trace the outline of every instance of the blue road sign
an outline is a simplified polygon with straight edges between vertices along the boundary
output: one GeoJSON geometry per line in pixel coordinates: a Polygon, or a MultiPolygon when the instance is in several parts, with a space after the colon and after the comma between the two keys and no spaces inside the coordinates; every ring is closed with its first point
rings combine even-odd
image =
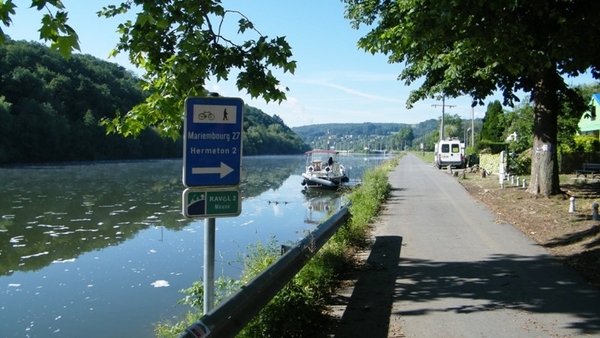
{"type": "Polygon", "coordinates": [[[183,183],[186,187],[229,186],[240,185],[241,176],[243,109],[243,100],[236,98],[204,97],[200,98],[187,98],[185,105],[184,138],[184,158],[183,183]]]}

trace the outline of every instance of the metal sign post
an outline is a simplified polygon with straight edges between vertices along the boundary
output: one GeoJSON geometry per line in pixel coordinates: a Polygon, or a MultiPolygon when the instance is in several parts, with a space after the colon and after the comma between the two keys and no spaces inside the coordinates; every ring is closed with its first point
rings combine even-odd
{"type": "Polygon", "coordinates": [[[211,311],[214,305],[215,296],[214,295],[214,282],[215,278],[214,274],[215,264],[215,237],[216,239],[215,231],[216,225],[215,218],[206,218],[204,221],[204,237],[205,235],[204,244],[204,271],[203,275],[204,283],[203,313],[206,314],[211,311]]]}
{"type": "Polygon", "coordinates": [[[241,178],[243,115],[243,101],[238,98],[204,97],[200,98],[187,98],[185,104],[183,170],[183,184],[187,187],[182,194],[182,213],[187,217],[204,217],[204,287],[203,310],[205,314],[211,311],[214,305],[215,231],[215,217],[238,216],[241,212],[241,202],[239,186],[241,178]]]}

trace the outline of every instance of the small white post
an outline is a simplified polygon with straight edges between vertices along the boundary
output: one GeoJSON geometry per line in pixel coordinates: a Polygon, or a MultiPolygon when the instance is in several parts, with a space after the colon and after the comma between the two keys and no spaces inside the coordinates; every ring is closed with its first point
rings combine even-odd
{"type": "Polygon", "coordinates": [[[510,175],[511,186],[512,184],[514,187],[515,183],[515,178],[514,180],[515,176],[514,175],[510,175]]]}
{"type": "Polygon", "coordinates": [[[504,163],[505,159],[505,151],[501,151],[500,155],[500,161],[498,170],[499,174],[499,182],[502,188],[504,188],[504,184],[505,176],[506,175],[504,163]]]}
{"type": "Polygon", "coordinates": [[[515,185],[519,186],[520,184],[520,177],[517,177],[517,184],[515,185]]]}
{"type": "Polygon", "coordinates": [[[575,211],[575,197],[571,197],[570,200],[570,206],[569,211],[570,213],[574,213],[575,211]]]}
{"type": "Polygon", "coordinates": [[[523,179],[523,183],[522,188],[525,189],[526,189],[526,179],[523,179]]]}

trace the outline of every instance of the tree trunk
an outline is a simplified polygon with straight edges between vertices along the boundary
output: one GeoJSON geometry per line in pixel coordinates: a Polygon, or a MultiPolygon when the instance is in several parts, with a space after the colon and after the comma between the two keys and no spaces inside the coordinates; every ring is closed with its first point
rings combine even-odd
{"type": "Polygon", "coordinates": [[[535,195],[542,195],[546,197],[561,193],[559,181],[558,163],[557,156],[557,130],[559,107],[558,91],[560,78],[554,68],[541,70],[539,76],[532,94],[532,100],[534,103],[534,127],[533,125],[534,139],[532,153],[532,160],[530,184],[528,188],[528,192],[535,195]]]}

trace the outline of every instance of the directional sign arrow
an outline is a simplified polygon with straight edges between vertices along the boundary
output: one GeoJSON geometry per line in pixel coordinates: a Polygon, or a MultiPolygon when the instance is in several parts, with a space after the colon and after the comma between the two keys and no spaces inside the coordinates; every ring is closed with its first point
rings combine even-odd
{"type": "Polygon", "coordinates": [[[192,168],[192,174],[220,174],[220,178],[223,178],[235,170],[224,163],[222,162],[221,162],[219,167],[196,168],[192,168]]]}

